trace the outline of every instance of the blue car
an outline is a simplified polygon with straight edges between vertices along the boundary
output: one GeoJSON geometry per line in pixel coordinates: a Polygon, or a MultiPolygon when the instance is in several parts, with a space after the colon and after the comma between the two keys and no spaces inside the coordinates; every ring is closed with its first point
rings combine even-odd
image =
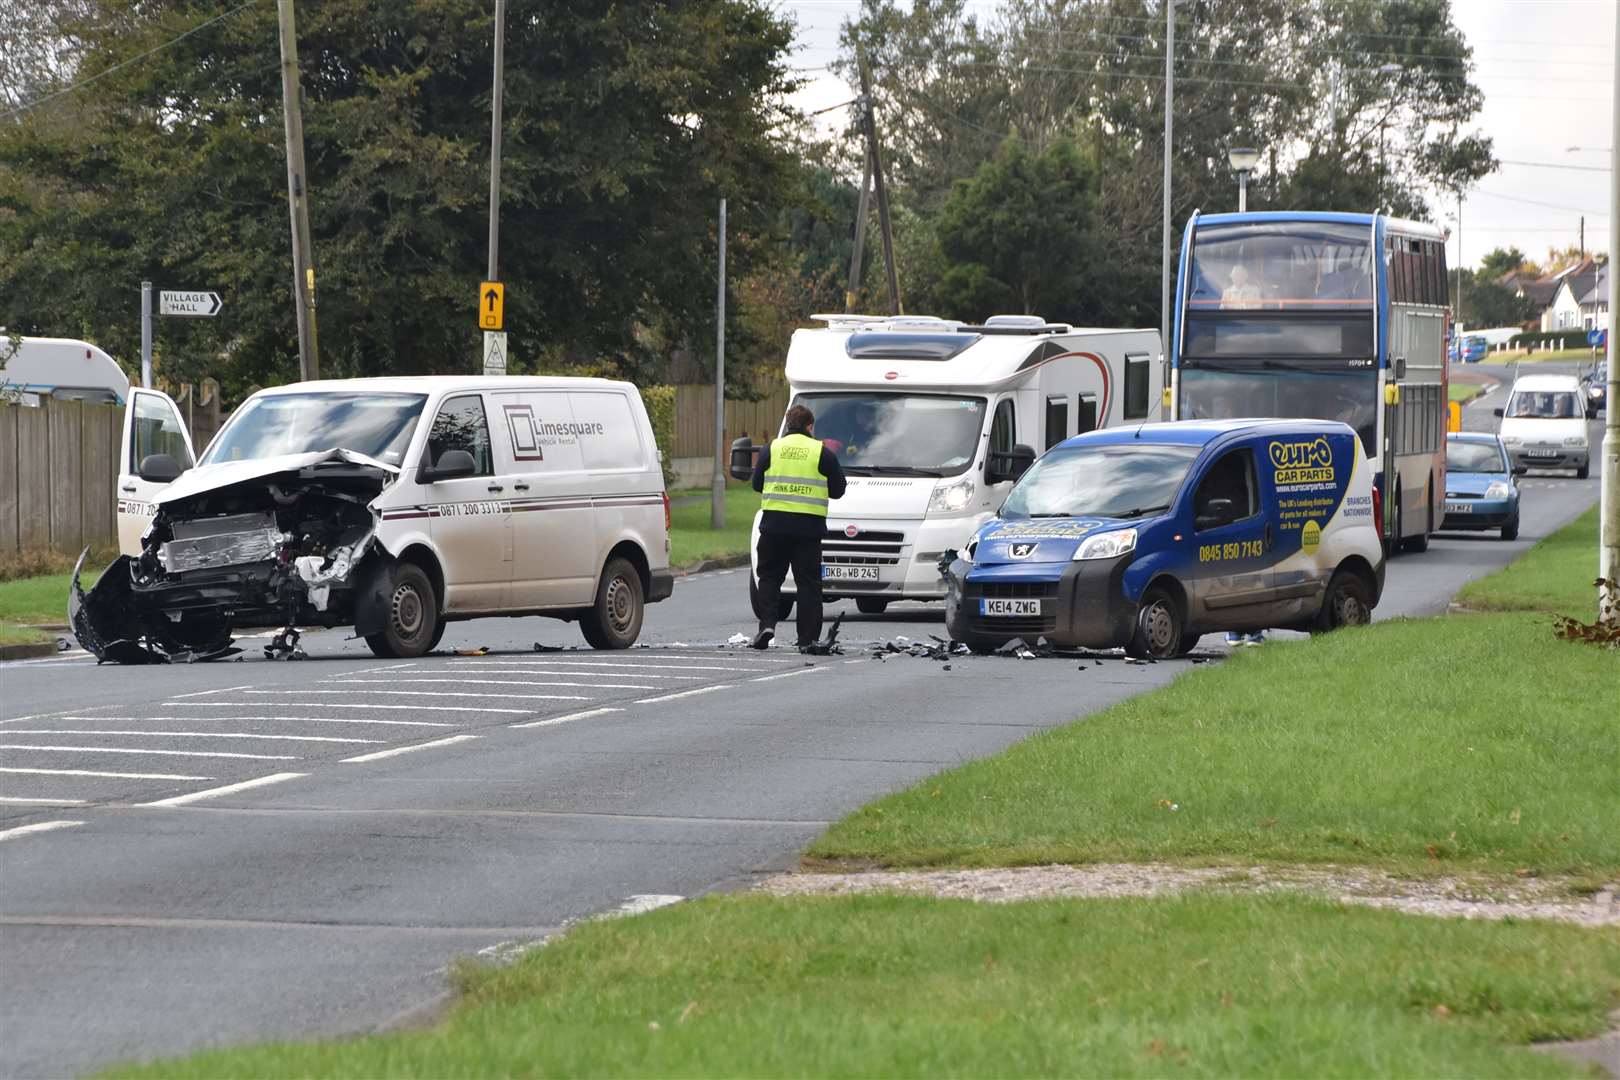
{"type": "Polygon", "coordinates": [[[1513,540],[1518,536],[1520,521],[1520,494],[1508,456],[1499,436],[1489,433],[1466,432],[1448,434],[1446,452],[1446,490],[1442,529],[1479,531],[1499,529],[1502,540],[1513,540]]]}

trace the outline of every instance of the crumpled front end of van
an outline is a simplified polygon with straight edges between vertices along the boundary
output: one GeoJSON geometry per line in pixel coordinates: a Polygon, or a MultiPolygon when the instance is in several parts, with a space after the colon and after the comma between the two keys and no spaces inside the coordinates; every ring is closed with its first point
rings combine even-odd
{"type": "Polygon", "coordinates": [[[377,514],[371,505],[398,471],[363,455],[338,450],[251,462],[231,462],[186,473],[162,494],[139,556],[119,556],[86,593],[76,566],[68,610],[78,643],[101,660],[122,663],[158,663],[215,659],[234,654],[233,631],[249,627],[335,626],[352,624],[369,593],[376,592],[387,556],[376,543],[377,514]]]}

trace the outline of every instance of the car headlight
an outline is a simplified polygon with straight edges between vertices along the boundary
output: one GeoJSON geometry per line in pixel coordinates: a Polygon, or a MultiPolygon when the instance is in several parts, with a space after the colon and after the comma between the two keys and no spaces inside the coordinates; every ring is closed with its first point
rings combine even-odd
{"type": "Polygon", "coordinates": [[[1570,447],[1585,448],[1587,445],[1587,439],[1583,436],[1571,436],[1563,439],[1563,446],[1570,447]]]}
{"type": "Polygon", "coordinates": [[[1522,441],[1521,437],[1513,435],[1503,435],[1500,440],[1506,445],[1519,445],[1522,441]]]}
{"type": "Polygon", "coordinates": [[[955,482],[936,486],[931,495],[928,507],[928,513],[958,513],[968,508],[974,493],[973,477],[969,476],[955,482]]]}
{"type": "Polygon", "coordinates": [[[1601,396],[1604,392],[1604,386],[1597,384],[1593,384],[1589,386],[1587,391],[1589,395],[1594,397],[1601,396]]]}
{"type": "Polygon", "coordinates": [[[1118,557],[1135,549],[1137,538],[1137,530],[1132,528],[1106,532],[1087,538],[1076,550],[1072,560],[1087,560],[1118,557]]]}
{"type": "Polygon", "coordinates": [[[1510,493],[1510,488],[1508,484],[1502,481],[1491,482],[1484,494],[1484,498],[1489,499],[1499,499],[1508,497],[1510,493]]]}

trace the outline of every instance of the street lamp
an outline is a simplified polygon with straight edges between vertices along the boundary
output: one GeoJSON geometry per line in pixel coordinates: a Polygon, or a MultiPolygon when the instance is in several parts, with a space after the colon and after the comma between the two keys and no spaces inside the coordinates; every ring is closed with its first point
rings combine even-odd
{"type": "Polygon", "coordinates": [[[1247,147],[1234,147],[1228,150],[1228,158],[1230,166],[1237,174],[1239,179],[1239,197],[1238,212],[1246,212],[1246,192],[1249,175],[1254,172],[1260,161],[1261,153],[1259,149],[1247,147]]]}

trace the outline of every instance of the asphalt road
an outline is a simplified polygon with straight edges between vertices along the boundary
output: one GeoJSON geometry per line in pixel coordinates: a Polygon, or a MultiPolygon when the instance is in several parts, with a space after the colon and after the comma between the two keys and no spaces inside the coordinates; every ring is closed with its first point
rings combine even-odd
{"type": "MultiPolygon", "coordinates": [[[[488,620],[451,627],[443,648],[490,647],[489,654],[386,663],[335,632],[306,637],[307,662],[265,661],[252,638],[242,661],[158,668],[99,667],[79,655],[0,666],[0,1076],[64,1076],[114,1062],[246,1041],[362,1032],[419,1018],[445,995],[444,969],[455,957],[537,939],[584,915],[744,885],[758,874],[787,866],[825,824],[869,799],[1177,677],[1191,662],[1137,665],[1118,658],[1025,660],[871,658],[860,644],[944,632],[938,608],[903,604],[876,618],[847,613],[847,656],[809,659],[782,649],[760,654],[720,644],[748,625],[744,571],[684,578],[671,600],[650,610],[642,648],[611,655],[586,651],[572,626],[538,620],[488,620]]],[[[1393,559],[1378,619],[1440,612],[1460,584],[1501,565],[1596,501],[1597,479],[1526,478],[1522,539],[1441,538],[1428,553],[1393,559]]],[[[1486,426],[1501,394],[1470,411],[1469,424],[1486,426]]]]}

